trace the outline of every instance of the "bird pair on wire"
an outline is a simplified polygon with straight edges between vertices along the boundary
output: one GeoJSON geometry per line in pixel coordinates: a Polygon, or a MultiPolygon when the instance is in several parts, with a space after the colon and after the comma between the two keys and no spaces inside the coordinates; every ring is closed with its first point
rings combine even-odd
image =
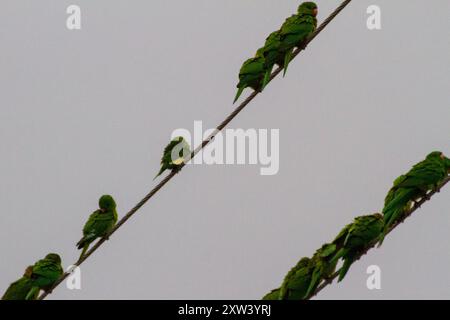
{"type": "Polygon", "coordinates": [[[305,41],[315,30],[317,26],[317,20],[318,6],[313,2],[304,2],[298,8],[297,13],[286,19],[280,29],[270,34],[266,39],[264,46],[258,49],[255,56],[245,61],[242,66],[239,73],[239,82],[237,86],[238,90],[233,103],[237,101],[245,88],[249,87],[257,91],[262,91],[269,82],[273,67],[276,65],[284,69],[284,75],[293,56],[294,48],[301,46],[305,41]]]}

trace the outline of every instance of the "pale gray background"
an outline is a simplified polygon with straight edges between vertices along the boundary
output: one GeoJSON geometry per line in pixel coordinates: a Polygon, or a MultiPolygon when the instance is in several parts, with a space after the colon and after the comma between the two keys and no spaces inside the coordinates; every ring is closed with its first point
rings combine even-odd
{"type": "MultiPolygon", "coordinates": [[[[324,242],[328,241],[355,216],[381,210],[383,198],[393,179],[436,148],[450,154],[449,59],[450,4],[447,0],[353,1],[291,66],[286,79],[277,79],[231,124],[231,128],[280,128],[280,173],[275,176],[260,176],[258,166],[190,166],[179,175],[82,266],[82,291],[70,291],[61,285],[50,298],[54,299],[257,299],[276,286],[301,256],[310,255],[324,242]],[[372,3],[382,6],[383,30],[370,32],[366,27],[366,8],[372,3]]],[[[6,0],[0,4],[0,211],[0,289],[21,275],[23,268],[51,251],[60,252],[66,267],[80,255],[75,246],[86,218],[97,206],[98,197],[105,192],[114,195],[121,215],[130,208],[153,186],[161,151],[174,128],[192,128],[194,120],[203,120],[205,127],[213,127],[230,112],[239,66],[261,45],[266,36],[295,11],[300,1],[285,0],[95,1],[30,1],[6,0]],[[66,6],[75,3],[82,7],[82,31],[70,31],[65,28],[66,6]]],[[[374,251],[353,266],[344,282],[326,288],[318,298],[360,299],[417,298],[450,298],[450,188],[445,189],[387,239],[382,248],[374,251]],[[366,268],[373,263],[382,267],[382,291],[369,291],[366,287],[366,268]]],[[[320,22],[341,2],[318,0],[320,22]]]]}

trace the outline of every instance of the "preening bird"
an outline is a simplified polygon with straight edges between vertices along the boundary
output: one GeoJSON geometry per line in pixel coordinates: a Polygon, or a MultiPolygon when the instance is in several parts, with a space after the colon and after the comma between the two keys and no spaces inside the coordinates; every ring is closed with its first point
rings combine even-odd
{"type": "Polygon", "coordinates": [[[161,161],[161,166],[160,170],[154,179],[155,179],[160,175],[166,170],[178,171],[184,163],[186,163],[190,158],[191,154],[191,150],[189,145],[187,141],[182,137],[180,136],[175,138],[165,147],[161,161]]]}
{"type": "Polygon", "coordinates": [[[106,236],[110,232],[117,222],[118,218],[116,207],[116,203],[111,195],[103,195],[99,200],[99,209],[95,211],[90,215],[88,220],[84,226],[83,231],[83,236],[80,240],[76,245],[78,249],[83,249],[79,259],[81,259],[84,255],[92,242],[98,238],[106,236]]]}

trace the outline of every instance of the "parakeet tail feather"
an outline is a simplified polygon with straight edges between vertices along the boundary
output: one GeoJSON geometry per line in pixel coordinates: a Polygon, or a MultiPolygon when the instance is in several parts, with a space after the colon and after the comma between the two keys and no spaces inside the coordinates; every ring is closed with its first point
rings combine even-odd
{"type": "Polygon", "coordinates": [[[339,282],[343,280],[350,267],[353,262],[353,260],[352,258],[349,258],[345,259],[344,263],[339,272],[339,276],[338,281],[339,282]]]}
{"type": "Polygon", "coordinates": [[[264,90],[264,89],[269,82],[270,81],[271,69],[271,68],[267,70],[264,76],[263,82],[262,85],[262,89],[260,90],[264,90]]]}
{"type": "Polygon", "coordinates": [[[233,102],[233,104],[236,103],[237,99],[238,100],[244,89],[244,87],[239,87],[237,93],[233,102]]]}
{"type": "Polygon", "coordinates": [[[330,261],[330,264],[334,264],[337,263],[338,260],[346,254],[346,250],[345,248],[341,248],[330,261]]]}
{"type": "Polygon", "coordinates": [[[283,74],[283,78],[285,76],[288,68],[288,66],[292,58],[292,50],[290,50],[286,53],[285,57],[284,66],[283,74]]]}
{"type": "Polygon", "coordinates": [[[38,295],[40,290],[39,287],[32,287],[32,288],[28,293],[25,298],[25,300],[35,300],[38,295]]]}
{"type": "Polygon", "coordinates": [[[158,177],[164,172],[166,168],[163,166],[162,166],[160,170],[157,174],[153,179],[154,180],[158,177]]]}
{"type": "Polygon", "coordinates": [[[320,281],[320,271],[315,269],[312,275],[310,284],[307,291],[305,295],[302,299],[305,299],[310,296],[310,295],[317,287],[320,281]]]}

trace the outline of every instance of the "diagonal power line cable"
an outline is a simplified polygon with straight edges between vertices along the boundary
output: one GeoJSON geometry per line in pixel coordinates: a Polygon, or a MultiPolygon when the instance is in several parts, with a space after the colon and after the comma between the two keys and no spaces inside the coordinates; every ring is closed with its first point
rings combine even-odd
{"type": "MultiPolygon", "coordinates": [[[[386,234],[386,235],[393,231],[397,227],[402,223],[409,217],[435,194],[439,192],[446,184],[450,182],[450,175],[435,189],[429,193],[419,201],[414,204],[403,216],[403,217],[390,227],[386,234]]],[[[307,299],[310,299],[318,294],[322,290],[327,286],[331,284],[335,278],[339,275],[339,269],[329,278],[327,279],[321,284],[318,287],[307,299]]],[[[363,256],[371,249],[375,247],[378,242],[378,238],[371,243],[362,251],[356,256],[355,262],[359,260],[363,256]]]]}
{"type": "MultiPolygon", "coordinates": [[[[171,172],[157,185],[137,204],[119,221],[108,235],[102,238],[80,259],[73,266],[79,266],[87,259],[114,233],[125,223],[151,198],[167,183],[176,175],[176,172],[171,172]]],[[[223,129],[259,94],[259,91],[254,91],[224,120],[216,128],[213,133],[198,146],[191,154],[191,158],[194,157],[214,139],[215,135],[223,129]]],[[[309,43],[351,2],[351,0],[345,0],[338,6],[308,38],[304,43],[293,52],[293,58],[295,58],[300,52],[304,50],[309,43]]],[[[45,298],[49,293],[66,279],[70,274],[70,272],[66,272],[61,277],[52,287],[48,292],[44,292],[38,299],[41,300],[45,298]]],[[[276,77],[282,70],[279,66],[271,75],[270,80],[276,77]]],[[[181,169],[185,166],[182,164],[181,169]]]]}

